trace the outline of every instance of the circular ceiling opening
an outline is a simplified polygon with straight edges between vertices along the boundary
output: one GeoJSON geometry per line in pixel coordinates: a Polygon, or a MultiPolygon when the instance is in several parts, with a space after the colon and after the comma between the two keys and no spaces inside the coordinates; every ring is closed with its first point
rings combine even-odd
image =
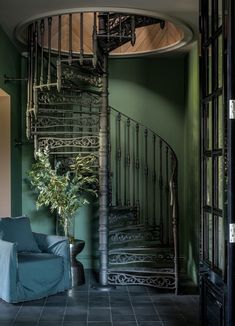
{"type": "Polygon", "coordinates": [[[133,56],[169,52],[185,46],[192,38],[192,31],[186,26],[176,21],[173,21],[160,15],[156,16],[138,13],[109,12],[102,10],[102,12],[98,11],[86,11],[62,13],[37,18],[27,22],[18,27],[16,33],[17,38],[22,42],[27,43],[27,27],[36,23],[38,30],[38,38],[39,44],[45,48],[49,48],[54,51],[60,51],[68,54],[72,50],[73,53],[81,53],[81,44],[83,44],[82,52],[87,55],[94,53],[94,27],[99,32],[100,27],[98,18],[100,14],[108,14],[110,21],[108,29],[109,36],[106,35],[106,42],[114,43],[114,38],[116,46],[120,42],[119,46],[110,47],[109,55],[113,57],[129,57],[133,56]],[[130,41],[130,37],[125,42],[124,38],[126,37],[128,27],[131,31],[131,24],[135,24],[134,33],[134,40],[130,41]],[[43,27],[43,38],[40,34],[43,27]]]}

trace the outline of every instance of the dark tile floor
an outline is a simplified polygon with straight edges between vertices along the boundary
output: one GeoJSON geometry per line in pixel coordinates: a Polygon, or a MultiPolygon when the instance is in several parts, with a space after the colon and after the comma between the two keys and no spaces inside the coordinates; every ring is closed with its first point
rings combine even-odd
{"type": "Polygon", "coordinates": [[[182,326],[186,325],[195,326],[200,326],[198,310],[198,295],[182,295],[176,296],[172,293],[168,293],[147,287],[133,286],[127,286],[119,287],[109,292],[102,292],[92,289],[91,286],[95,282],[91,272],[86,271],[86,284],[78,287],[74,287],[72,290],[43,299],[17,304],[10,304],[0,301],[0,326],[13,325],[29,326],[33,325],[38,326],[121,326],[182,326]]]}

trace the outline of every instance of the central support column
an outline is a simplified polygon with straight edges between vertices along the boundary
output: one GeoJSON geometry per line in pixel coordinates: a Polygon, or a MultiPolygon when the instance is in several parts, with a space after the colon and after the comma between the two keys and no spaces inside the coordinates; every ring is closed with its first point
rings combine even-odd
{"type": "Polygon", "coordinates": [[[99,152],[99,215],[99,241],[100,263],[99,280],[100,284],[94,288],[103,291],[108,291],[116,287],[108,285],[108,220],[109,213],[108,202],[108,184],[109,186],[108,173],[109,160],[108,153],[108,130],[109,126],[108,107],[108,53],[104,53],[102,84],[102,106],[100,114],[100,136],[99,143],[100,147],[99,152]]]}
{"type": "Polygon", "coordinates": [[[108,138],[108,116],[107,112],[108,104],[108,56],[106,53],[104,56],[104,67],[102,82],[102,106],[100,114],[100,144],[99,167],[99,183],[100,187],[99,202],[99,239],[100,261],[100,269],[99,280],[102,286],[108,284],[107,274],[108,264],[108,138]]]}

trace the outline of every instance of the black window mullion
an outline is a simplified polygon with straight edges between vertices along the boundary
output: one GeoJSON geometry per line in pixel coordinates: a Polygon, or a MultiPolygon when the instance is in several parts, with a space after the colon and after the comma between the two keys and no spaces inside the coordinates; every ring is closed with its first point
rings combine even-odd
{"type": "MultiPolygon", "coordinates": [[[[215,259],[214,257],[215,267],[218,267],[218,252],[219,254],[218,247],[218,237],[215,237],[214,249],[215,259]]],[[[215,235],[218,235],[218,216],[215,215],[214,219],[215,235]]]]}
{"type": "Polygon", "coordinates": [[[213,1],[212,6],[212,17],[213,15],[212,28],[213,28],[212,31],[212,35],[216,35],[215,34],[218,29],[218,0],[214,0],[216,1],[213,1]]]}

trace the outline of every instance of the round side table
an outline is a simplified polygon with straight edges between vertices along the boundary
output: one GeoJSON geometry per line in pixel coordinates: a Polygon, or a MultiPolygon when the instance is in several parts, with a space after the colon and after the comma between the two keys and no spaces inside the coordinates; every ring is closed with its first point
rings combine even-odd
{"type": "Polygon", "coordinates": [[[70,254],[71,266],[72,286],[74,286],[81,285],[85,283],[85,278],[84,269],[82,263],[77,260],[76,257],[83,249],[85,245],[85,241],[76,239],[71,243],[70,244],[70,254]]]}

